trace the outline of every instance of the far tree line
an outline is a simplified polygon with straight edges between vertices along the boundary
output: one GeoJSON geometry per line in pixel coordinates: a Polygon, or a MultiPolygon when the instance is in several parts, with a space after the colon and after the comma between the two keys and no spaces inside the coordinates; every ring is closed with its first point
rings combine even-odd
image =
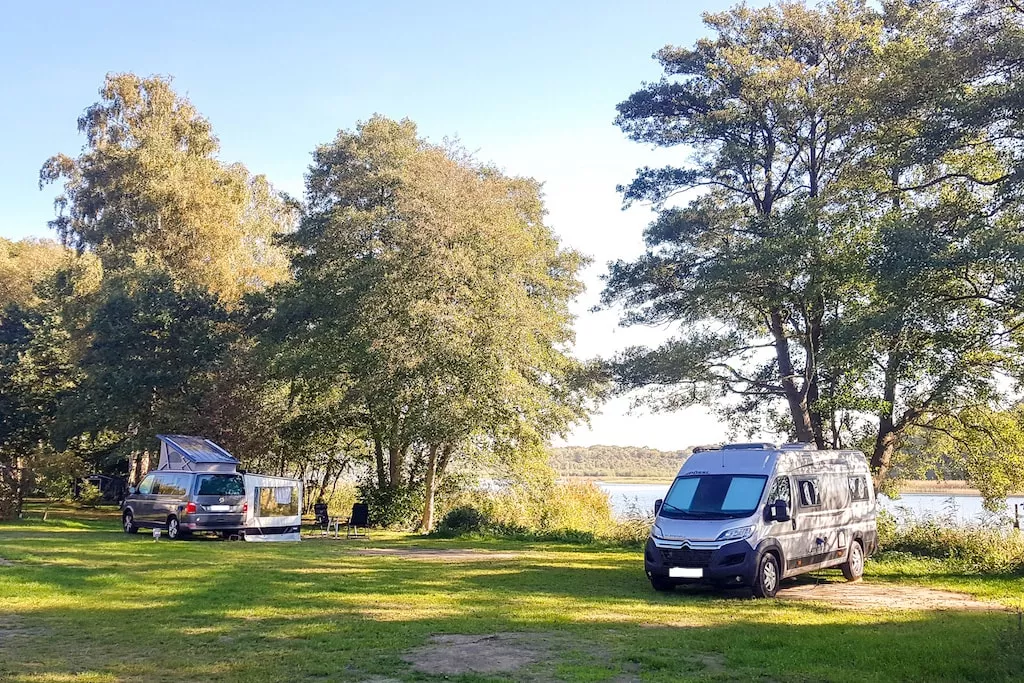
{"type": "Polygon", "coordinates": [[[540,184],[481,162],[456,145],[429,143],[410,121],[374,116],[315,148],[302,197],[285,196],[242,164],[221,161],[212,125],[163,78],[112,73],[77,123],[86,143],[78,156],[55,155],[41,166],[40,186],[57,188],[54,241],[0,241],[0,517],[17,515],[26,490],[91,470],[137,477],[153,456],[157,432],[205,434],[238,455],[249,468],[301,476],[313,500],[343,474],[356,473],[378,521],[433,527],[435,494],[455,471],[526,471],[547,459],[547,442],[587,417],[607,386],[642,393],[655,410],[711,405],[737,430],[868,452],[878,485],[926,460],[961,469],[991,499],[1024,485],[1024,440],[1018,403],[1024,304],[1022,206],[1024,15],[1015,4],[993,0],[787,2],[704,15],[708,36],[690,48],[667,46],[655,55],[666,73],[619,104],[617,123],[632,140],[680,149],[679,166],[641,169],[621,190],[626,204],[649,203],[657,209],[641,258],[610,264],[602,303],[623,311],[623,324],[670,324],[678,334],[659,349],[632,348],[603,363],[573,358],[571,301],[579,294],[586,256],[561,244],[547,223],[540,184]]]}

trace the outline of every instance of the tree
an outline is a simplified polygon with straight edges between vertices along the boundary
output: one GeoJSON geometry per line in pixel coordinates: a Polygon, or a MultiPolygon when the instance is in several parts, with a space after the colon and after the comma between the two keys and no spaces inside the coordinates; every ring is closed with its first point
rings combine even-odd
{"type": "Polygon", "coordinates": [[[129,476],[134,482],[139,479],[140,456],[150,450],[158,432],[186,433],[203,422],[203,408],[216,374],[224,362],[233,336],[226,311],[215,296],[197,287],[178,287],[167,272],[150,267],[108,275],[90,303],[90,316],[81,332],[82,346],[76,356],[76,367],[84,374],[78,389],[59,404],[54,432],[58,451],[79,435],[115,434],[116,450],[134,464],[129,476]]]}
{"type": "MultiPolygon", "coordinates": [[[[22,501],[29,488],[34,470],[52,471],[48,464],[56,460],[71,462],[76,458],[53,447],[51,437],[60,403],[75,392],[82,376],[74,361],[74,344],[68,319],[73,316],[73,303],[95,284],[95,263],[85,259],[69,264],[38,281],[26,301],[9,303],[0,313],[0,457],[0,519],[15,516],[21,512],[22,501]]],[[[39,274],[23,273],[25,278],[39,279],[39,274]]]]}
{"type": "Polygon", "coordinates": [[[294,237],[296,282],[283,290],[276,336],[284,351],[281,364],[300,380],[295,386],[336,397],[336,405],[373,445],[374,487],[393,499],[413,490],[423,492],[422,530],[433,527],[433,495],[452,458],[534,449],[541,458],[540,443],[583,416],[588,389],[583,366],[566,353],[573,332],[568,303],[581,289],[576,275],[583,260],[579,253],[564,249],[543,222],[543,205],[536,181],[508,177],[471,159],[458,148],[430,145],[419,138],[411,121],[396,122],[377,116],[317,149],[307,180],[307,213],[294,237]]]}
{"type": "Polygon", "coordinates": [[[69,250],[51,240],[28,239],[16,241],[0,238],[0,311],[11,304],[30,306],[39,301],[36,288],[68,261],[70,254],[69,250]]]}
{"type": "Polygon", "coordinates": [[[829,191],[866,153],[853,142],[862,125],[865,104],[859,95],[874,69],[873,55],[883,32],[879,17],[862,3],[836,2],[813,11],[795,2],[759,9],[741,6],[724,13],[703,15],[706,24],[718,35],[689,49],[669,46],[656,53],[667,74],[620,103],[617,124],[634,140],[661,146],[691,146],[696,156],[688,167],[642,168],[631,185],[621,188],[627,206],[636,201],[652,201],[660,214],[645,233],[648,251],[639,261],[612,263],[603,302],[626,304],[626,324],[677,322],[684,332],[658,350],[630,349],[619,359],[619,378],[624,386],[662,386],[655,405],[672,408],[730,395],[742,398],[741,412],[751,412],[785,400],[794,437],[825,446],[825,422],[819,408],[826,317],[855,284],[849,278],[858,228],[833,217],[829,191]],[[672,203],[682,192],[694,197],[682,207],[672,203]]]}
{"type": "Polygon", "coordinates": [[[245,292],[279,282],[288,276],[287,261],[274,239],[291,228],[295,208],[274,193],[264,176],[251,176],[242,164],[224,164],[216,158],[219,145],[210,125],[187,100],[175,94],[167,78],[143,78],[130,74],[109,74],[100,93],[102,100],[89,107],[78,121],[78,130],[87,136],[85,150],[75,159],[60,154],[47,160],[40,173],[40,184],[63,181],[63,194],[56,199],[58,215],[50,224],[67,244],[95,250],[109,271],[137,264],[153,264],[166,269],[178,280],[209,289],[231,304],[245,292]]]}
{"type": "Polygon", "coordinates": [[[623,386],[664,386],[655,396],[666,408],[738,394],[734,413],[758,416],[783,399],[789,416],[782,431],[820,446],[847,447],[868,436],[876,482],[885,480],[893,454],[907,431],[975,406],[997,405],[1020,360],[1020,206],[1011,171],[1020,150],[1000,113],[981,114],[1005,88],[994,56],[960,38],[961,31],[978,39],[977,17],[939,3],[891,2],[877,11],[862,3],[834,2],[812,10],[794,2],[705,16],[718,38],[700,41],[694,50],[668,48],[658,53],[670,78],[644,88],[620,106],[619,124],[635,139],[662,145],[692,144],[698,157],[691,167],[641,171],[625,192],[626,201],[653,200],[661,211],[647,232],[648,252],[635,263],[613,263],[603,301],[627,304],[626,323],[677,322],[685,334],[658,350],[628,349],[616,365],[623,386]],[[677,192],[708,187],[682,207],[667,203],[677,192]]]}

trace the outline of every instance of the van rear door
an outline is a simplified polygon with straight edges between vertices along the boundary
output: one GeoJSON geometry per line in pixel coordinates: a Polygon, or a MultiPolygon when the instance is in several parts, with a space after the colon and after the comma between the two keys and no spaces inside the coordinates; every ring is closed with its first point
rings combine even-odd
{"type": "Polygon", "coordinates": [[[202,515],[204,526],[219,526],[236,525],[241,528],[243,521],[243,506],[245,502],[244,481],[242,475],[236,473],[224,474],[211,474],[197,474],[194,500],[197,505],[197,514],[202,515]]]}

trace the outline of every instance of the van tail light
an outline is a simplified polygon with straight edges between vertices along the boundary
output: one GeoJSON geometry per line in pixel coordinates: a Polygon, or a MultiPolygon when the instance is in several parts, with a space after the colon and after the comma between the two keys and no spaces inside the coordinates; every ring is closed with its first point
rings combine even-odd
{"type": "Polygon", "coordinates": [[[189,514],[195,513],[197,510],[197,505],[193,502],[188,502],[184,511],[189,514]]]}
{"type": "Polygon", "coordinates": [[[242,508],[242,513],[245,514],[246,514],[248,509],[248,505],[247,502],[244,502],[242,508]]]}

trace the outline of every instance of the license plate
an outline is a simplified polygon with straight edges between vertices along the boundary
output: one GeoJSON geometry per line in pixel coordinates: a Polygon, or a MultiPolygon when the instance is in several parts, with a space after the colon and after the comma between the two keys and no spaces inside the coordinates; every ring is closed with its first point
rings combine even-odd
{"type": "Polygon", "coordinates": [[[209,505],[209,510],[213,512],[225,512],[230,509],[230,505],[209,505]]]}
{"type": "Polygon", "coordinates": [[[669,569],[669,576],[672,578],[703,578],[703,568],[673,567],[669,569]]]}

